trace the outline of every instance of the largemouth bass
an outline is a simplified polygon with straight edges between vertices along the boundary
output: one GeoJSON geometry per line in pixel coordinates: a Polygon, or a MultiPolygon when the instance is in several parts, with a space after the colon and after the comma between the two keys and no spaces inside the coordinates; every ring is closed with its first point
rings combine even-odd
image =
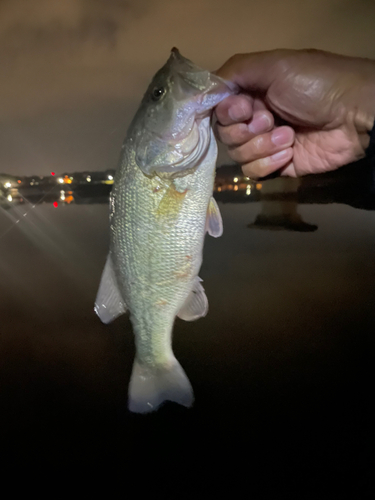
{"type": "Polygon", "coordinates": [[[135,336],[136,354],[129,389],[128,407],[131,411],[143,413],[153,411],[168,399],[190,408],[194,398],[189,380],[173,353],[171,345],[173,324],[176,316],[188,321],[207,315],[208,302],[198,274],[202,261],[203,242],[206,232],[215,237],[222,235],[222,222],[218,207],[212,196],[217,154],[217,146],[211,127],[212,109],[223,99],[236,91],[230,84],[202,69],[180,55],[177,49],[173,49],[167,62],[155,75],[127,132],[110,199],[110,248],[96,299],[95,310],[105,324],[129,310],[135,336]]]}

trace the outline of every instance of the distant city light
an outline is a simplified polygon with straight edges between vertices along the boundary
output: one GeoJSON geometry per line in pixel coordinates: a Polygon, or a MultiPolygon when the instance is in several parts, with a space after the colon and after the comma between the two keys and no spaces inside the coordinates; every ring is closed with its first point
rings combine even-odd
{"type": "Polygon", "coordinates": [[[65,191],[61,190],[60,193],[60,198],[63,202],[65,199],[65,191]]]}
{"type": "Polygon", "coordinates": [[[86,181],[89,182],[91,182],[91,176],[90,175],[86,177],[86,181]]]}
{"type": "Polygon", "coordinates": [[[238,189],[238,185],[235,185],[234,187],[234,191],[237,191],[238,189]]]}
{"type": "Polygon", "coordinates": [[[259,190],[261,190],[262,186],[262,184],[261,183],[257,183],[256,185],[256,189],[259,190]]]}
{"type": "Polygon", "coordinates": [[[71,203],[74,201],[74,198],[72,194],[73,194],[72,191],[69,191],[65,193],[64,203],[70,204],[71,203]]]}
{"type": "Polygon", "coordinates": [[[53,206],[56,207],[58,207],[58,203],[56,200],[54,203],[53,201],[53,206]]]}
{"type": "Polygon", "coordinates": [[[58,181],[59,183],[63,184],[64,183],[64,179],[60,177],[59,176],[58,181]]]}
{"type": "Polygon", "coordinates": [[[250,178],[249,177],[245,177],[245,180],[250,180],[250,178]]]}
{"type": "Polygon", "coordinates": [[[5,183],[4,184],[5,189],[6,188],[10,188],[11,187],[11,183],[9,181],[5,183]]]}
{"type": "Polygon", "coordinates": [[[12,195],[9,194],[7,197],[7,199],[10,203],[11,202],[13,198],[12,199],[12,195]]]}
{"type": "Polygon", "coordinates": [[[234,177],[233,182],[236,183],[237,183],[239,179],[237,178],[239,177],[234,177]]]}
{"type": "Polygon", "coordinates": [[[112,175],[108,175],[108,180],[113,180],[113,176],[112,175]]]}
{"type": "Polygon", "coordinates": [[[249,185],[251,184],[247,185],[246,191],[246,195],[250,195],[251,193],[251,185],[249,185]]]}
{"type": "Polygon", "coordinates": [[[20,184],[21,182],[20,178],[19,180],[16,181],[20,184]]]}
{"type": "Polygon", "coordinates": [[[55,172],[51,172],[51,175],[54,176],[55,174],[55,172]]]}

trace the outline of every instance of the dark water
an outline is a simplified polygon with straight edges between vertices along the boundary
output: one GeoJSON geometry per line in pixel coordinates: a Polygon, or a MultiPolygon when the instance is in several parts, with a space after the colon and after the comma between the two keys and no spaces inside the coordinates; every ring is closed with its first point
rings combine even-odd
{"type": "Polygon", "coordinates": [[[51,203],[21,204],[0,211],[0,319],[0,368],[2,457],[18,471],[33,472],[33,480],[53,478],[55,492],[61,484],[71,486],[79,479],[86,489],[104,481],[109,497],[114,484],[120,484],[120,494],[172,497],[229,494],[236,498],[370,498],[373,486],[373,411],[373,357],[375,318],[375,220],[370,169],[361,176],[355,173],[344,178],[318,177],[303,182],[272,180],[250,188],[223,188],[216,193],[224,223],[224,234],[220,239],[206,238],[202,276],[210,307],[208,316],[190,324],[177,319],[174,330],[174,352],[191,380],[197,401],[190,411],[170,403],[147,417],[127,412],[127,389],[135,349],[128,317],[123,317],[104,327],[93,312],[93,304],[108,248],[108,208],[103,202],[81,194],[69,204],[60,200],[57,209],[51,203]]]}

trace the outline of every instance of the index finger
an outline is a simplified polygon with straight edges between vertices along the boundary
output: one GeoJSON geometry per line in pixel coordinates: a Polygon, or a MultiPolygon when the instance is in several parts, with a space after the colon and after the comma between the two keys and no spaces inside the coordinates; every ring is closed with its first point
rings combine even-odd
{"type": "Polygon", "coordinates": [[[236,54],[229,59],[217,70],[214,73],[225,80],[231,81],[250,92],[266,92],[278,74],[288,69],[284,64],[287,57],[296,51],[285,49],[277,49],[268,51],[244,54],[236,54]]]}

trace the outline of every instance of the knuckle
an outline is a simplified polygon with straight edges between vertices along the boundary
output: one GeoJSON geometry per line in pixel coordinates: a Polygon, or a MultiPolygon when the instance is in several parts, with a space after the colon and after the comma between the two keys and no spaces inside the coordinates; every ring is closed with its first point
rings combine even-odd
{"type": "Polygon", "coordinates": [[[217,131],[217,135],[220,141],[224,144],[228,146],[230,146],[231,145],[230,140],[230,135],[226,127],[218,125],[217,125],[216,129],[217,131]]]}
{"type": "Polygon", "coordinates": [[[269,161],[268,158],[261,158],[255,161],[254,162],[253,169],[258,177],[264,177],[268,175],[272,172],[272,166],[269,161]]]}
{"type": "Polygon", "coordinates": [[[252,162],[252,166],[251,167],[253,174],[253,176],[257,177],[257,178],[261,176],[262,175],[261,162],[258,160],[256,160],[252,162]]]}
{"type": "Polygon", "coordinates": [[[240,147],[232,147],[229,151],[231,158],[240,163],[245,163],[252,160],[251,159],[251,158],[247,151],[243,149],[245,148],[240,147]]]}
{"type": "Polygon", "coordinates": [[[227,129],[224,129],[222,132],[222,142],[228,146],[232,146],[235,145],[235,141],[233,139],[233,135],[231,131],[227,129]]]}
{"type": "Polygon", "coordinates": [[[252,139],[251,144],[252,142],[252,149],[255,155],[263,154],[261,153],[264,151],[265,145],[265,140],[264,136],[260,135],[252,139]]]}
{"type": "Polygon", "coordinates": [[[221,136],[219,128],[219,126],[216,122],[213,126],[213,131],[215,138],[216,138],[222,142],[221,140],[221,136]]]}
{"type": "Polygon", "coordinates": [[[243,54],[239,53],[236,53],[230,57],[227,61],[228,64],[233,64],[237,62],[243,58],[243,54]]]}
{"type": "Polygon", "coordinates": [[[228,153],[231,159],[238,162],[243,163],[241,160],[237,150],[237,148],[229,148],[228,151],[228,153]]]}
{"type": "Polygon", "coordinates": [[[256,170],[256,166],[254,169],[254,163],[256,162],[251,162],[242,166],[242,170],[245,175],[252,179],[257,179],[259,176],[256,170]]]}
{"type": "Polygon", "coordinates": [[[248,139],[248,133],[247,135],[248,130],[246,124],[242,123],[240,123],[227,128],[227,140],[228,144],[235,145],[239,146],[245,143],[248,139]]]}
{"type": "Polygon", "coordinates": [[[233,145],[231,140],[230,139],[230,138],[225,131],[222,131],[220,134],[220,141],[225,145],[229,147],[233,145]]]}

